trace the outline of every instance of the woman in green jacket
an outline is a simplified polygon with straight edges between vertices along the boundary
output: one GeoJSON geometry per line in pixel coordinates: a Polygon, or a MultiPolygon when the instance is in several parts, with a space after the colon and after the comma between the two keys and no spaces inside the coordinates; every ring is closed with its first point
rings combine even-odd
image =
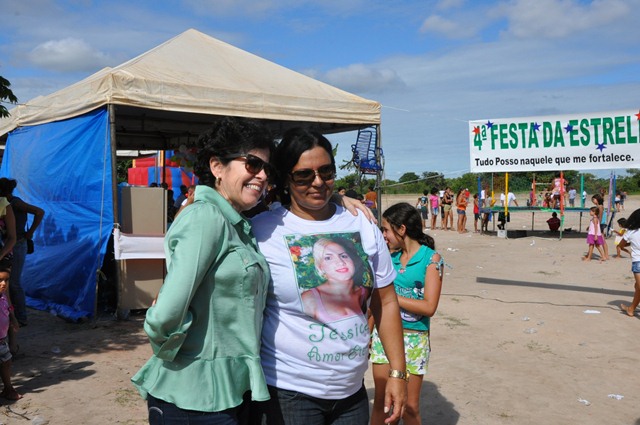
{"type": "Polygon", "coordinates": [[[167,274],[156,303],[147,312],[144,328],[149,337],[154,355],[131,380],[148,402],[150,424],[237,424],[244,396],[261,402],[269,397],[259,358],[262,317],[270,274],[268,265],[258,250],[249,222],[241,213],[257,205],[266,190],[271,169],[268,163],[273,149],[273,139],[266,129],[250,120],[226,117],[198,139],[196,174],[200,177],[193,204],[184,209],[172,225],[165,238],[167,274]]]}

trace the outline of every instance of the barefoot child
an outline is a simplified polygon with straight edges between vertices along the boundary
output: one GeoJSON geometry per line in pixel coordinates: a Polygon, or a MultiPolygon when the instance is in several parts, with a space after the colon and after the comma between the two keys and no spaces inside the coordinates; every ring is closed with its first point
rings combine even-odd
{"type": "Polygon", "coordinates": [[[617,254],[616,258],[622,258],[621,253],[623,251],[627,253],[631,256],[631,252],[625,247],[621,247],[620,244],[626,231],[627,224],[627,220],[625,218],[621,218],[617,220],[619,226],[619,230],[613,230],[616,235],[614,243],[616,247],[617,254]]]}
{"type": "MultiPolygon", "coordinates": [[[[441,293],[443,260],[436,251],[433,238],[423,233],[420,214],[409,203],[400,203],[390,207],[384,212],[382,220],[383,235],[392,253],[392,262],[398,274],[394,283],[402,318],[406,361],[408,372],[407,403],[402,420],[405,425],[420,425],[420,394],[424,375],[427,369],[430,351],[429,333],[430,327],[430,318],[435,314],[441,293]]],[[[374,403],[370,425],[383,425],[388,415],[384,412],[385,388],[388,379],[405,378],[405,376],[390,375],[389,362],[386,357],[376,330],[372,334],[371,358],[375,389],[374,403]]]]}
{"type": "Polygon", "coordinates": [[[620,307],[627,315],[633,317],[636,309],[640,303],[640,208],[631,214],[627,220],[625,232],[619,246],[623,249],[628,246],[631,246],[632,272],[634,274],[635,282],[634,288],[635,290],[633,299],[631,305],[621,304],[620,307]]]}
{"type": "Polygon", "coordinates": [[[11,382],[11,371],[12,357],[8,341],[9,328],[13,326],[14,332],[19,326],[19,325],[13,313],[13,309],[8,297],[8,290],[10,274],[10,268],[6,265],[0,262],[0,363],[0,376],[5,388],[0,394],[3,398],[10,400],[18,400],[23,397],[16,391],[11,382]]]}
{"type": "Polygon", "coordinates": [[[478,227],[478,221],[480,217],[479,198],[477,193],[476,192],[473,196],[473,203],[474,223],[474,232],[477,233],[479,232],[478,227]]]}
{"type": "Polygon", "coordinates": [[[600,262],[608,259],[603,251],[602,246],[604,243],[604,239],[601,232],[599,216],[599,211],[597,207],[592,207],[590,210],[590,217],[591,217],[588,230],[587,241],[589,247],[587,255],[582,259],[586,261],[590,261],[592,257],[594,246],[594,244],[600,254],[600,262]]]}
{"type": "MultiPolygon", "coordinates": [[[[592,201],[594,205],[598,208],[598,217],[600,221],[600,229],[601,233],[605,231],[606,225],[606,216],[607,212],[604,207],[604,200],[603,195],[599,194],[592,195],[592,201]]],[[[605,255],[605,259],[608,259],[608,246],[606,242],[603,237],[603,242],[604,242],[602,247],[605,255]]]]}

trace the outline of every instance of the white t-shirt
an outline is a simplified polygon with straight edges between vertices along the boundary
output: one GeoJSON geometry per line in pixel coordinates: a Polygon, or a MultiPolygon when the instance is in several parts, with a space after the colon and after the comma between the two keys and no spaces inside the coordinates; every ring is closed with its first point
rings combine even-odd
{"type": "MultiPolygon", "coordinates": [[[[507,196],[509,204],[509,206],[511,206],[513,201],[514,201],[516,200],[516,196],[511,192],[509,192],[507,196]]],[[[503,206],[504,206],[505,201],[505,197],[504,193],[501,193],[500,196],[500,200],[503,206]]]]}
{"type": "MultiPolygon", "coordinates": [[[[372,289],[391,285],[396,276],[387,247],[380,231],[361,214],[354,216],[340,206],[336,206],[336,214],[326,221],[311,221],[300,218],[281,207],[261,214],[253,218],[252,225],[260,250],[265,256],[270,267],[272,280],[269,287],[263,325],[261,358],[267,383],[281,389],[292,390],[323,399],[342,399],[353,394],[361,388],[368,361],[369,332],[366,313],[372,289]],[[352,260],[354,295],[349,302],[346,297],[323,302],[316,289],[331,275],[331,271],[317,271],[313,250],[327,241],[335,247],[338,241],[352,260]],[[334,306],[345,307],[356,298],[361,305],[339,316],[329,312],[334,306]],[[314,297],[316,310],[312,310],[302,297],[306,292],[305,298],[314,297]]],[[[318,261],[328,261],[324,256],[318,261]]]]}
{"type": "Polygon", "coordinates": [[[640,261],[640,229],[634,230],[628,230],[624,233],[622,237],[630,244],[631,248],[631,254],[632,262],[640,261]]]}

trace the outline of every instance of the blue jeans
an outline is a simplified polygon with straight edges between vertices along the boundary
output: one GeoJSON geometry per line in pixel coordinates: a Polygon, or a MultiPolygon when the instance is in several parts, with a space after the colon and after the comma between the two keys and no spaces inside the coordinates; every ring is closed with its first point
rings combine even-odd
{"type": "Polygon", "coordinates": [[[331,400],[316,398],[294,391],[284,390],[269,386],[269,391],[272,399],[263,403],[265,412],[267,425],[367,425],[369,421],[369,409],[367,393],[364,386],[354,394],[344,399],[336,400],[331,400]]]}
{"type": "Polygon", "coordinates": [[[9,287],[11,300],[14,307],[14,313],[18,321],[22,324],[27,323],[27,318],[25,294],[21,284],[21,277],[27,253],[27,244],[26,239],[22,239],[15,243],[13,250],[12,270],[10,278],[9,287]]]}
{"type": "Polygon", "coordinates": [[[237,412],[238,408],[233,408],[218,412],[204,412],[181,409],[175,405],[156,398],[149,394],[147,395],[148,413],[149,425],[238,425],[237,412]]]}

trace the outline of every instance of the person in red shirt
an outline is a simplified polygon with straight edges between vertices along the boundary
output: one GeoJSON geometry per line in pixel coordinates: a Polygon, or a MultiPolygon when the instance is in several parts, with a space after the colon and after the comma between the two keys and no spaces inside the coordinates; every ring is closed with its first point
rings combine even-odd
{"type": "Polygon", "coordinates": [[[550,231],[554,232],[559,230],[561,222],[559,218],[557,217],[557,213],[553,211],[552,216],[552,217],[547,220],[548,225],[550,231]]]}

